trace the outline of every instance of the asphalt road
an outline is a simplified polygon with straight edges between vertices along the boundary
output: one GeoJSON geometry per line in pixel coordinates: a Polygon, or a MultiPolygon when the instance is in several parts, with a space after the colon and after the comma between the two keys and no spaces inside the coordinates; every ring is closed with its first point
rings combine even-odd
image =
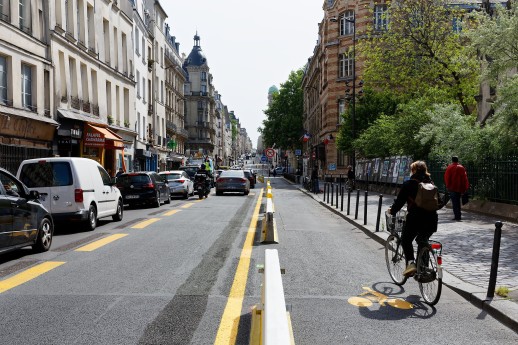
{"type": "Polygon", "coordinates": [[[159,208],[132,209],[126,211],[122,222],[102,221],[94,232],[77,232],[73,226],[59,228],[50,252],[37,254],[22,250],[0,257],[0,287],[29,269],[55,261],[55,267],[26,282],[0,293],[0,344],[248,344],[252,306],[260,304],[262,275],[257,268],[264,263],[264,249],[278,248],[281,267],[286,269],[283,279],[287,308],[290,312],[295,344],[398,344],[416,342],[420,344],[517,344],[518,335],[446,288],[436,309],[422,303],[417,284],[410,280],[402,289],[391,283],[385,265],[383,248],[360,231],[297,190],[282,178],[271,178],[280,244],[261,245],[253,215],[259,208],[261,183],[248,196],[236,195],[212,196],[205,200],[176,200],[159,208]],[[222,316],[232,302],[238,315],[228,319],[222,316]],[[247,263],[244,281],[239,281],[236,274],[243,263],[247,263]],[[244,296],[228,297],[236,282],[244,296]],[[379,293],[395,301],[392,305],[383,302],[379,293]],[[233,339],[219,338],[230,328],[233,339]],[[251,244],[249,253],[241,249],[251,244]],[[358,306],[367,299],[370,305],[358,306]]]}

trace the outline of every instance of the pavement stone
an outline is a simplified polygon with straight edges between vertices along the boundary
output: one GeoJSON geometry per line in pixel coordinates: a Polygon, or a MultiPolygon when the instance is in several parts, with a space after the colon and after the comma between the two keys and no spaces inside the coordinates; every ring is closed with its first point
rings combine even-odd
{"type": "MultiPolygon", "coordinates": [[[[461,222],[454,221],[451,208],[446,207],[438,211],[439,217],[438,231],[431,238],[443,244],[443,268],[445,272],[443,283],[477,306],[484,310],[504,324],[518,332],[518,258],[517,254],[518,242],[518,224],[505,222],[502,228],[497,275],[496,287],[506,287],[511,291],[506,299],[496,295],[492,298],[487,297],[492,261],[495,232],[495,223],[500,220],[496,217],[484,215],[463,210],[461,222]]],[[[365,203],[365,191],[361,190],[358,205],[358,216],[355,220],[357,192],[351,193],[350,212],[348,216],[347,211],[347,194],[345,194],[342,208],[341,195],[337,206],[335,193],[332,206],[325,193],[314,194],[309,192],[297,184],[292,184],[313,199],[363,230],[369,236],[380,243],[384,243],[389,234],[385,230],[385,212],[394,200],[395,195],[383,195],[379,226],[379,231],[376,231],[380,193],[369,192],[367,199],[367,220],[364,219],[365,203]]]]}

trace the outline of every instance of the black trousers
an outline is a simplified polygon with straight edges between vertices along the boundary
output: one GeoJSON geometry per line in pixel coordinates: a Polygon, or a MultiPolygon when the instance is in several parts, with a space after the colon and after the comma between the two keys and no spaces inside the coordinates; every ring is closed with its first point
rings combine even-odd
{"type": "Polygon", "coordinates": [[[405,256],[406,262],[415,261],[415,256],[413,248],[413,242],[415,238],[418,245],[418,254],[422,247],[428,246],[428,240],[437,229],[438,217],[436,212],[428,213],[423,212],[413,213],[408,212],[405,226],[402,232],[402,246],[405,256]]]}

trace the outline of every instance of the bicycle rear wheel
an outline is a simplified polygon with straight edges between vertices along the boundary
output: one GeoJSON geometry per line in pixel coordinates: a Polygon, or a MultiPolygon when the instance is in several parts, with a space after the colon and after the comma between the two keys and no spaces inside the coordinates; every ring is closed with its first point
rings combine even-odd
{"type": "Polygon", "coordinates": [[[403,272],[406,268],[406,262],[403,251],[400,241],[398,237],[394,235],[390,235],[387,239],[385,246],[385,255],[387,267],[392,280],[398,285],[404,285],[407,279],[403,274],[403,272]]]}
{"type": "Polygon", "coordinates": [[[429,247],[423,247],[418,256],[416,277],[418,281],[420,292],[425,302],[429,305],[434,305],[439,301],[442,289],[442,278],[439,272],[439,267],[435,255],[429,247]]]}

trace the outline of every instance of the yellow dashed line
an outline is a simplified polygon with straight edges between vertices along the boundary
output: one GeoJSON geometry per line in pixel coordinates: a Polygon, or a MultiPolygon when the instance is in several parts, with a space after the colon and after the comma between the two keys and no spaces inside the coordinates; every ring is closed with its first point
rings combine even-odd
{"type": "Polygon", "coordinates": [[[255,237],[257,221],[262,199],[262,190],[261,190],[248,230],[238,264],[232,286],[230,291],[228,300],[220,322],[214,345],[231,345],[236,343],[237,333],[246,286],[250,263],[254,237],[255,237]]]}
{"type": "Polygon", "coordinates": [[[193,203],[188,203],[183,205],[180,207],[185,209],[190,207],[195,204],[193,203]]]}
{"type": "Polygon", "coordinates": [[[175,214],[181,211],[182,210],[171,210],[163,214],[163,216],[170,216],[175,214]]]}
{"type": "Polygon", "coordinates": [[[45,262],[30,268],[12,277],[2,281],[0,281],[0,293],[4,292],[31,280],[57,267],[64,264],[65,262],[51,262],[45,262]]]}
{"type": "Polygon", "coordinates": [[[96,250],[97,249],[107,244],[124,237],[128,235],[126,234],[114,234],[93,242],[77,249],[74,251],[79,251],[83,252],[96,250]]]}
{"type": "Polygon", "coordinates": [[[136,229],[140,229],[144,228],[149,225],[160,220],[160,218],[152,218],[145,221],[138,223],[132,227],[130,227],[136,229]]]}

